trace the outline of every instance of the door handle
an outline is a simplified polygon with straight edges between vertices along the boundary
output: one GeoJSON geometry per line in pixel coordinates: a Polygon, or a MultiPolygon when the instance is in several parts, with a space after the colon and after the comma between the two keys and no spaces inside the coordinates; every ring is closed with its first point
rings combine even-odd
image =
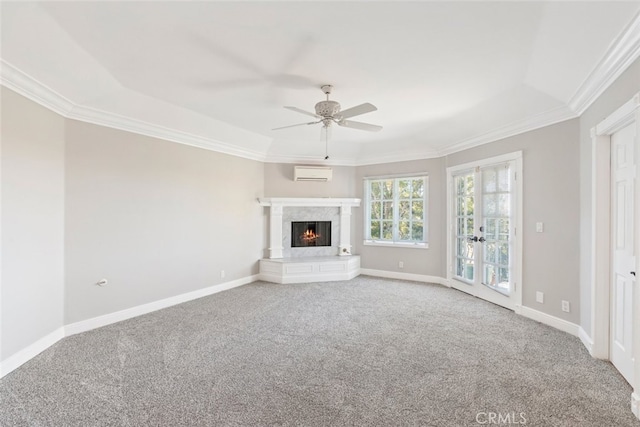
{"type": "Polygon", "coordinates": [[[477,236],[468,236],[467,239],[470,242],[477,242],[479,240],[477,236]]]}
{"type": "Polygon", "coordinates": [[[629,273],[635,277],[636,276],[636,272],[634,271],[632,271],[629,273]]]}
{"type": "Polygon", "coordinates": [[[482,243],[483,243],[487,240],[483,237],[479,237],[481,238],[478,238],[478,241],[482,243]]]}

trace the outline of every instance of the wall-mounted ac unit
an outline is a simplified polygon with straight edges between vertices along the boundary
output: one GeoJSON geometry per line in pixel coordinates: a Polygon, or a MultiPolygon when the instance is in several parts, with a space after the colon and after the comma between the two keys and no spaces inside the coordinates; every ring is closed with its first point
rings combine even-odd
{"type": "Polygon", "coordinates": [[[294,171],[294,181],[317,181],[324,182],[332,180],[332,168],[328,167],[304,166],[295,166],[294,171]]]}

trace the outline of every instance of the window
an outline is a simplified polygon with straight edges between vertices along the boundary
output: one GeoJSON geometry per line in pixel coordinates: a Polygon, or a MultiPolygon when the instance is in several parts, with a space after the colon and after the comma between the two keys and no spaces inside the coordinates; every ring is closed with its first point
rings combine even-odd
{"type": "Polygon", "coordinates": [[[427,190],[428,180],[427,175],[410,177],[388,178],[375,178],[365,179],[365,244],[372,245],[388,245],[414,247],[427,247],[427,190]]]}

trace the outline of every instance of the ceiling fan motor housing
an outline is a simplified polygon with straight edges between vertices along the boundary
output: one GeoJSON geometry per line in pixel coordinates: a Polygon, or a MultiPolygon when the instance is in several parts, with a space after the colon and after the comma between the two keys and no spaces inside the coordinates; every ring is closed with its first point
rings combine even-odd
{"type": "Polygon", "coordinates": [[[315,106],[315,110],[317,115],[324,117],[333,117],[340,112],[340,105],[337,101],[330,100],[318,102],[315,106]]]}

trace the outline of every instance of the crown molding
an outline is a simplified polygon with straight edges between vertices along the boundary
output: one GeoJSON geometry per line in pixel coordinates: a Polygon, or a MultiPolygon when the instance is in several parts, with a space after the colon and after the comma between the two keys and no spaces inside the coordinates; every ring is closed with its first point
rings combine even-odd
{"type": "Polygon", "coordinates": [[[361,166],[379,164],[399,162],[436,158],[441,156],[437,151],[429,149],[429,150],[418,152],[405,152],[386,154],[378,155],[376,156],[362,157],[356,166],[361,166]]]}
{"type": "Polygon", "coordinates": [[[348,158],[341,158],[335,159],[330,157],[329,159],[325,160],[320,156],[303,156],[272,154],[267,154],[263,161],[266,163],[278,163],[293,164],[297,163],[301,164],[319,166],[358,166],[359,163],[354,159],[348,158]]]}
{"type": "Polygon", "coordinates": [[[264,153],[246,149],[238,146],[213,139],[181,131],[134,119],[129,118],[116,114],[84,106],[74,106],[72,110],[65,117],[72,119],[142,135],[217,152],[258,161],[264,161],[265,157],[264,153]]]}
{"type": "Polygon", "coordinates": [[[77,104],[0,58],[0,84],[68,119],[71,119],[134,133],[230,155],[260,161],[265,161],[265,153],[244,148],[217,140],[162,126],[127,117],[113,113],[77,104]]]}
{"type": "Polygon", "coordinates": [[[360,166],[398,162],[440,157],[439,153],[433,150],[421,152],[411,152],[391,153],[368,157],[364,156],[357,159],[347,158],[342,158],[325,160],[318,157],[306,156],[266,155],[265,163],[285,163],[289,164],[300,163],[310,165],[335,166],[360,166]]]}
{"type": "Polygon", "coordinates": [[[561,106],[522,120],[517,121],[489,132],[467,139],[458,142],[437,152],[439,156],[444,156],[475,147],[531,131],[578,117],[579,115],[572,111],[567,106],[561,106]]]}
{"type": "Polygon", "coordinates": [[[53,111],[62,116],[66,117],[75,105],[72,101],[10,64],[4,60],[0,58],[0,84],[39,104],[53,111]]]}
{"type": "Polygon", "coordinates": [[[594,68],[569,101],[569,107],[579,116],[640,56],[640,13],[639,11],[629,25],[625,28],[611,45],[607,52],[594,68]]]}

